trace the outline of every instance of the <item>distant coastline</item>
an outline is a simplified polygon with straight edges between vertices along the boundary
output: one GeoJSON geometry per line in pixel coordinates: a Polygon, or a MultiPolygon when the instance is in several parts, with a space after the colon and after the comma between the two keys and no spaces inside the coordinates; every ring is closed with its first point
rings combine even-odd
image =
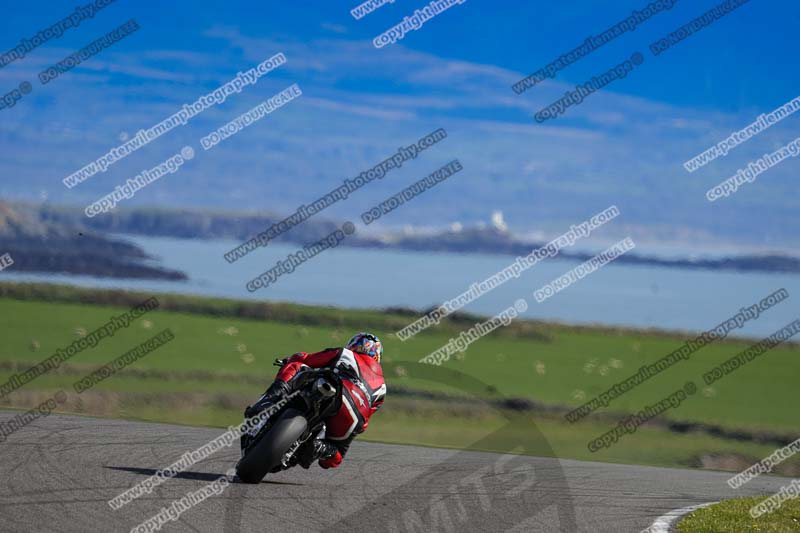
{"type": "MultiPolygon", "coordinates": [[[[74,273],[101,276],[180,280],[186,279],[185,274],[141,263],[148,258],[145,252],[130,244],[109,238],[107,233],[141,236],[207,240],[212,239],[248,240],[284,218],[277,214],[231,213],[176,209],[123,209],[88,219],[79,208],[50,206],[20,206],[14,206],[14,211],[25,213],[27,218],[48,227],[59,239],[38,242],[35,236],[18,235],[11,240],[0,231],[0,252],[15,251],[23,260],[16,270],[74,273]],[[87,232],[81,237],[76,236],[81,230],[87,232]]],[[[515,256],[523,256],[547,243],[519,239],[506,229],[489,225],[427,234],[387,233],[374,236],[352,235],[341,246],[422,252],[474,253],[515,256]]],[[[632,251],[616,258],[616,262],[622,264],[660,266],[676,268],[756,272],[800,273],[800,258],[782,254],[754,254],[712,258],[706,257],[663,258],[632,251]]],[[[323,219],[307,221],[279,236],[275,241],[303,245],[319,240],[337,227],[337,222],[323,219]]],[[[589,260],[595,254],[565,248],[554,258],[581,261],[589,260]]],[[[0,229],[3,214],[0,210],[0,229]]]]}
{"type": "MultiPolygon", "coordinates": [[[[547,245],[546,241],[536,242],[517,240],[508,234],[492,228],[465,230],[457,233],[445,232],[428,236],[407,236],[388,243],[384,242],[370,243],[371,246],[381,246],[385,248],[427,252],[481,253],[517,256],[526,256],[534,249],[547,245]]],[[[779,254],[744,255],[716,258],[663,258],[629,252],[616,258],[615,262],[623,264],[659,266],[671,268],[680,268],[718,270],[730,270],[748,272],[769,272],[800,273],[800,258],[779,254]]],[[[555,258],[585,261],[591,258],[596,254],[581,251],[561,250],[555,258]]]]}
{"type": "Polygon", "coordinates": [[[54,273],[113,278],[152,279],[175,281],[187,280],[188,276],[182,272],[162,268],[152,264],[150,255],[136,245],[103,235],[80,224],[64,222],[56,223],[43,219],[38,210],[20,206],[13,206],[0,202],[0,254],[9,254],[13,259],[13,265],[9,268],[10,272],[54,273]]]}

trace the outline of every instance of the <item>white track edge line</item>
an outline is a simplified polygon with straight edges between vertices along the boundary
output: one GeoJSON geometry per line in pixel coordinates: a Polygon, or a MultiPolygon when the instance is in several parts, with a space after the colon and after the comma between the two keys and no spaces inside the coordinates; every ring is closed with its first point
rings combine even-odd
{"type": "Polygon", "coordinates": [[[699,509],[713,505],[720,502],[710,502],[702,504],[696,505],[670,511],[656,519],[651,526],[650,526],[639,533],[670,533],[672,525],[679,519],[685,515],[699,509]]]}

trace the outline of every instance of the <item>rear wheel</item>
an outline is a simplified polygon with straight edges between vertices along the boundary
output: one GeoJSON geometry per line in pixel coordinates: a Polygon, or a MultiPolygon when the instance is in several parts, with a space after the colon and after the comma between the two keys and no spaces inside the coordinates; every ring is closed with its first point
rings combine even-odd
{"type": "Polygon", "coordinates": [[[267,473],[280,464],[282,458],[288,450],[303,434],[307,430],[308,423],[303,414],[295,409],[286,409],[266,433],[246,454],[239,462],[236,467],[236,472],[240,480],[246,483],[259,483],[267,473]]]}

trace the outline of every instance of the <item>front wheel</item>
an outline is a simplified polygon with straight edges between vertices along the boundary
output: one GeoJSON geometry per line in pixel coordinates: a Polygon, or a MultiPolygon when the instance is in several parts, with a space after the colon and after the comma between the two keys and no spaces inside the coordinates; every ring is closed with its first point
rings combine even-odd
{"type": "Polygon", "coordinates": [[[299,410],[289,408],[285,410],[266,433],[246,454],[239,462],[236,467],[236,472],[240,480],[246,483],[259,483],[267,473],[280,464],[281,460],[289,449],[303,434],[307,430],[308,423],[305,417],[299,410]]]}

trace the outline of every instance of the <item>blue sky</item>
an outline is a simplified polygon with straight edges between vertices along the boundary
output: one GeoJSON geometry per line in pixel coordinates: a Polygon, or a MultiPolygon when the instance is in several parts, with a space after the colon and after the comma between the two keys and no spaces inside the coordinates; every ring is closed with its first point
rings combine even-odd
{"type": "MultiPolygon", "coordinates": [[[[426,3],[398,0],[357,21],[349,14],[354,2],[229,2],[179,1],[158,5],[119,0],[89,20],[0,71],[0,95],[29,80],[34,89],[13,108],[0,110],[0,193],[1,197],[86,206],[145,168],[153,167],[189,143],[199,155],[179,172],[149,186],[124,205],[182,206],[290,212],[436,128],[446,127],[449,137],[382,182],[374,183],[325,213],[334,219],[357,214],[456,157],[465,165],[462,174],[386,217],[386,225],[468,223],[487,219],[493,210],[502,209],[510,226],[517,231],[556,231],[615,203],[624,214],[612,233],[689,242],[727,241],[786,249],[797,244],[796,229],[800,224],[796,186],[800,160],[788,159],[730,197],[709,205],[703,193],[755,158],[798,137],[800,117],[793,116],[691,175],[681,164],[766,112],[800,95],[796,54],[800,8],[796,2],[753,0],[656,58],[646,46],[717,4],[708,0],[684,0],[519,96],[510,91],[511,84],[649,3],[645,1],[576,2],[572,3],[469,0],[446,11],[396,43],[377,50],[371,40],[426,3]],[[247,89],[70,191],[60,180],[119,143],[121,134],[152,126],[176,110],[279,51],[289,62],[247,89]],[[532,115],[573,87],[638,52],[644,53],[645,63],[555,120],[537,125],[532,115]],[[295,82],[304,95],[211,151],[201,152],[199,138],[295,82]],[[35,74],[133,17],[142,29],[43,87],[35,74]]],[[[74,1],[21,4],[0,20],[0,50],[4,51],[75,10],[74,1]]]]}

